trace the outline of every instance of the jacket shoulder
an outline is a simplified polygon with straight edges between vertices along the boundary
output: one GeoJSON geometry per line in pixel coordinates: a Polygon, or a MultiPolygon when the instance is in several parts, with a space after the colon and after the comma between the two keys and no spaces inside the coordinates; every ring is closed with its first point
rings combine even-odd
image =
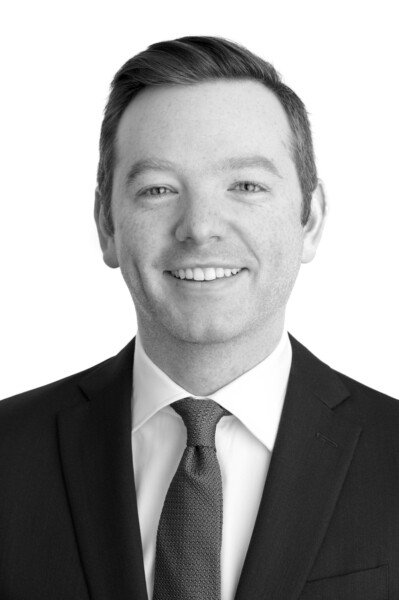
{"type": "Polygon", "coordinates": [[[330,409],[336,407],[340,410],[353,411],[365,416],[368,414],[371,417],[379,416],[379,418],[390,417],[399,418],[399,400],[385,394],[368,386],[329,366],[313,354],[290,334],[290,339],[293,350],[293,369],[302,376],[306,378],[307,384],[323,399],[330,396],[331,401],[329,405],[330,409]],[[339,403],[333,400],[334,396],[340,399],[339,403]]]}
{"type": "Polygon", "coordinates": [[[76,373],[37,388],[20,393],[4,399],[0,401],[0,429],[13,419],[20,420],[52,414],[78,401],[82,397],[78,390],[79,382],[88,375],[112,360],[113,359],[109,358],[102,362],[76,373]]]}
{"type": "Polygon", "coordinates": [[[399,438],[399,400],[387,395],[364,384],[342,373],[335,371],[337,375],[350,392],[350,405],[359,412],[360,415],[367,419],[369,423],[384,421],[389,429],[393,426],[395,435],[399,438]]]}

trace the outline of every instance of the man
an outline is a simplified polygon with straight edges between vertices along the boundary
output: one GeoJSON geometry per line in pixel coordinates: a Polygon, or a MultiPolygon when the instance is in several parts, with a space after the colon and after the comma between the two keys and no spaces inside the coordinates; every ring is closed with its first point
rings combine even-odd
{"type": "Polygon", "coordinates": [[[321,237],[326,209],[322,184],[318,182],[306,109],[300,99],[282,82],[272,66],[231,41],[209,37],[188,37],[153,45],[127,62],[115,76],[102,127],[95,215],[105,263],[121,270],[134,302],[138,324],[138,335],[115,357],[71,377],[0,403],[0,597],[4,600],[64,599],[85,600],[202,599],[206,600],[383,599],[399,597],[399,406],[396,401],[333,371],[287,334],[284,323],[285,308],[301,264],[312,260],[321,237]]]}

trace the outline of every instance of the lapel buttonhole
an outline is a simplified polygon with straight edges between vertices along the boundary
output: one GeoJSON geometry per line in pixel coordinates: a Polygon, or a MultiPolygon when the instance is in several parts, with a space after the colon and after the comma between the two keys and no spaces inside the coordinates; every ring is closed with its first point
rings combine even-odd
{"type": "Polygon", "coordinates": [[[321,442],[326,443],[330,445],[335,448],[338,448],[338,444],[323,434],[319,432],[317,432],[315,437],[321,441],[321,442]]]}

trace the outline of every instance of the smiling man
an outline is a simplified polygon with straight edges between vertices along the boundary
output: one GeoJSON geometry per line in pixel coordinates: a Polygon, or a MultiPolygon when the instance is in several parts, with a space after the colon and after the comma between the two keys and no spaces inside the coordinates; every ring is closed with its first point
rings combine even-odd
{"type": "Polygon", "coordinates": [[[289,121],[279,100],[263,83],[254,80],[218,79],[185,85],[150,86],[140,91],[124,112],[116,133],[111,215],[113,229],[110,234],[101,195],[97,197],[99,230],[106,263],[112,267],[120,267],[135,304],[140,335],[147,355],[177,383],[194,394],[207,395],[227,384],[267,357],[276,346],[283,333],[285,307],[301,263],[312,259],[320,237],[325,209],[321,184],[316,184],[306,225],[301,223],[302,203],[301,187],[291,149],[292,142],[289,121]]]}
{"type": "Polygon", "coordinates": [[[272,66],[239,45],[220,38],[190,37],[154,44],[127,62],[114,78],[102,125],[95,216],[105,264],[120,269],[134,301],[138,325],[137,335],[116,357],[71,377],[0,403],[0,532],[0,596],[6,600],[46,598],[89,600],[205,600],[384,599],[399,596],[399,405],[395,401],[336,372],[315,357],[285,331],[285,309],[301,265],[313,259],[322,234],[326,210],[324,192],[316,173],[309,122],[303,102],[282,81],[272,66]]]}

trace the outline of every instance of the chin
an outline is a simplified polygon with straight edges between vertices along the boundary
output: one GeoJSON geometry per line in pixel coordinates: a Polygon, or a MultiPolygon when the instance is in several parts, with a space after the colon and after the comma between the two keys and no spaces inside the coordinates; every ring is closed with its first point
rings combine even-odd
{"type": "Polygon", "coordinates": [[[228,342],[238,336],[239,332],[236,327],[233,328],[231,323],[224,322],[220,323],[210,322],[210,321],[202,323],[184,323],[180,322],[176,323],[169,321],[166,328],[167,328],[174,338],[181,341],[194,344],[215,344],[228,342]]]}

